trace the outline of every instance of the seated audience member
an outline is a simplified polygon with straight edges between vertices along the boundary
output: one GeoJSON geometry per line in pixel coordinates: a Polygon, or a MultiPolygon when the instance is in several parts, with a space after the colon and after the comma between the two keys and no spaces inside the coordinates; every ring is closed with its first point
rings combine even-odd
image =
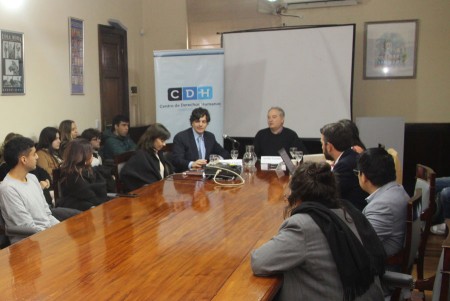
{"type": "MultiPolygon", "coordinates": [[[[11,169],[0,185],[0,205],[2,217],[6,227],[10,226],[14,226],[30,228],[40,231],[44,230],[60,222],[52,215],[52,214],[47,204],[41,187],[37,178],[29,172],[36,168],[38,156],[32,140],[24,137],[16,137],[9,141],[5,146],[4,156],[6,164],[11,167],[11,169]]],[[[10,243],[14,243],[24,238],[23,236],[10,236],[10,243]]]]}
{"type": "Polygon", "coordinates": [[[341,198],[348,200],[357,208],[362,211],[367,204],[365,200],[368,194],[362,190],[359,184],[358,178],[353,171],[357,165],[358,154],[351,149],[353,141],[352,132],[347,129],[342,123],[337,122],[325,125],[320,131],[321,133],[321,141],[323,153],[326,159],[334,161],[334,166],[332,166],[332,170],[337,179],[341,198]]]}
{"type": "Polygon", "coordinates": [[[266,156],[279,156],[278,152],[282,147],[288,152],[291,147],[297,147],[298,150],[303,151],[306,155],[307,150],[303,143],[299,138],[296,132],[283,126],[284,124],[285,113],[283,109],[279,107],[271,107],[267,114],[267,119],[268,127],[259,131],[256,135],[254,141],[254,147],[257,157],[266,156]]]}
{"type": "Polygon", "coordinates": [[[410,198],[402,186],[396,182],[396,172],[393,158],[386,150],[381,148],[369,148],[361,154],[358,163],[358,176],[360,185],[362,189],[370,194],[367,198],[367,206],[364,208],[363,213],[369,221],[380,239],[388,256],[396,255],[403,247],[404,243],[406,216],[406,208],[410,198]]]}
{"type": "Polygon", "coordinates": [[[138,142],[138,149],[132,158],[130,158],[120,172],[120,178],[126,186],[127,191],[134,190],[143,186],[160,180],[172,173],[173,168],[170,163],[165,160],[162,150],[165,145],[165,141],[170,138],[170,132],[162,124],[156,123],[147,129],[138,142]]]}
{"type": "Polygon", "coordinates": [[[107,192],[116,192],[116,184],[115,179],[113,176],[113,167],[109,165],[103,165],[103,160],[99,153],[101,138],[101,134],[98,130],[91,128],[84,130],[80,137],[88,141],[89,141],[93,148],[93,159],[91,165],[96,173],[100,173],[103,178],[105,179],[107,187],[107,192]]]}
{"type": "Polygon", "coordinates": [[[207,163],[210,154],[216,154],[221,156],[226,159],[231,158],[229,153],[217,142],[213,133],[206,131],[206,129],[211,119],[208,110],[200,107],[193,110],[190,117],[190,121],[191,127],[176,134],[173,141],[172,162],[177,172],[184,171],[190,169],[198,169],[207,163]]]}
{"type": "Polygon", "coordinates": [[[296,169],[289,184],[290,194],[287,198],[288,205],[285,211],[285,219],[277,235],[253,252],[251,256],[251,264],[254,275],[261,276],[283,274],[283,282],[277,300],[384,300],[378,277],[384,273],[384,265],[386,257],[383,247],[375,232],[365,217],[347,201],[338,199],[336,180],[328,163],[306,162],[296,169]]]}
{"type": "Polygon", "coordinates": [[[100,204],[108,200],[107,194],[106,183],[102,176],[93,172],[91,165],[93,149],[89,142],[82,138],[78,138],[69,142],[64,153],[63,162],[61,166],[61,197],[58,206],[77,209],[83,211],[100,204]]]}
{"type": "Polygon", "coordinates": [[[128,117],[123,115],[118,115],[113,118],[113,122],[112,126],[111,131],[105,130],[103,134],[104,144],[102,151],[103,159],[114,159],[114,156],[122,153],[136,149],[136,143],[132,140],[128,134],[129,130],[129,126],[130,122],[128,117]]]}
{"type": "Polygon", "coordinates": [[[60,137],[61,143],[59,153],[62,159],[63,155],[67,143],[74,139],[78,137],[78,133],[77,126],[75,122],[71,120],[65,120],[60,123],[59,128],[60,137]]]}
{"type": "Polygon", "coordinates": [[[53,127],[47,127],[42,130],[40,134],[39,139],[37,146],[37,153],[39,157],[37,162],[38,166],[44,169],[49,175],[52,180],[53,170],[59,168],[62,161],[61,157],[59,155],[60,144],[61,144],[59,133],[57,129],[53,127]]]}
{"type": "Polygon", "coordinates": [[[93,148],[93,159],[91,164],[92,168],[97,166],[102,165],[102,159],[99,153],[100,147],[101,138],[101,134],[98,130],[93,128],[89,128],[89,129],[84,130],[81,135],[81,138],[83,138],[88,141],[89,141],[93,148]]]}
{"type": "Polygon", "coordinates": [[[445,219],[450,218],[450,177],[441,177],[436,179],[436,190],[438,206],[441,210],[436,214],[438,224],[431,227],[431,233],[439,235],[445,235],[445,230],[446,228],[445,223],[441,223],[445,219]]]}
{"type": "Polygon", "coordinates": [[[362,153],[366,148],[359,136],[359,130],[355,123],[352,121],[348,119],[343,119],[338,122],[340,123],[345,127],[352,132],[352,140],[353,140],[352,144],[352,148],[355,152],[360,153],[362,153]]]}

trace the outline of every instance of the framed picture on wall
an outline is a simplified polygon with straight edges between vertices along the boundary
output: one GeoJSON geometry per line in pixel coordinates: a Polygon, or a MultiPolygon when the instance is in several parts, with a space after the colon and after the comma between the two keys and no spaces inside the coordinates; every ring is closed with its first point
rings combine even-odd
{"type": "Polygon", "coordinates": [[[72,95],[84,95],[84,22],[83,20],[70,17],[69,20],[69,32],[70,64],[70,89],[72,95]]]}
{"type": "Polygon", "coordinates": [[[1,30],[1,45],[2,49],[1,56],[1,95],[25,95],[24,74],[24,33],[5,30],[1,30]]]}
{"type": "Polygon", "coordinates": [[[401,21],[365,22],[365,28],[364,51],[364,79],[383,79],[406,78],[415,78],[416,74],[418,25],[418,20],[403,20],[401,21]]]}

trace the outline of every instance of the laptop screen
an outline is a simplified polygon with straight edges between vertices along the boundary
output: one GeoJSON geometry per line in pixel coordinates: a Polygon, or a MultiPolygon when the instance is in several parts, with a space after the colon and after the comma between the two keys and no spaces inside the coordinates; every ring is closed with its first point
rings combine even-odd
{"type": "Polygon", "coordinates": [[[294,172],[296,168],[296,167],[291,160],[288,154],[284,148],[281,148],[278,152],[281,157],[283,161],[286,166],[287,170],[288,170],[290,175],[292,175],[294,172]]]}

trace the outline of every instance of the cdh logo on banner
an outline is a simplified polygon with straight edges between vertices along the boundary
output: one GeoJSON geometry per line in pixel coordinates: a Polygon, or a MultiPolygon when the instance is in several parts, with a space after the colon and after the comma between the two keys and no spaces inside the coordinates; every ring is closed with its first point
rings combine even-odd
{"type": "Polygon", "coordinates": [[[213,98],[213,86],[199,86],[197,87],[188,87],[168,88],[168,100],[171,101],[194,100],[208,100],[213,98]]]}

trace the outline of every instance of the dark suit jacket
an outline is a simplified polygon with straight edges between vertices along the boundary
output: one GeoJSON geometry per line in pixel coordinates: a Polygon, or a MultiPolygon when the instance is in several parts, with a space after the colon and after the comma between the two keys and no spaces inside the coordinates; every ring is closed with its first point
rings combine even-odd
{"type": "MultiPolygon", "coordinates": [[[[193,129],[189,128],[176,134],[173,141],[172,163],[178,173],[189,169],[188,165],[191,161],[195,161],[199,159],[197,146],[194,138],[193,129]]],[[[210,154],[217,154],[221,156],[226,159],[231,158],[229,153],[221,146],[217,142],[214,135],[210,132],[204,131],[204,141],[206,153],[205,156],[206,160],[208,160],[210,154]]]]}
{"type": "Polygon", "coordinates": [[[367,204],[365,199],[369,195],[360,188],[358,178],[353,171],[357,166],[358,154],[349,148],[348,150],[344,151],[341,156],[337,163],[333,168],[333,172],[335,175],[338,182],[338,186],[340,191],[341,197],[349,201],[357,208],[362,211],[367,204]]]}
{"type": "MultiPolygon", "coordinates": [[[[128,192],[139,188],[147,184],[150,184],[155,182],[161,180],[159,161],[155,154],[140,149],[129,159],[120,172],[120,178],[125,185],[128,192]]],[[[172,173],[173,169],[170,163],[167,162],[164,157],[163,152],[159,152],[158,155],[164,167],[164,175],[165,177],[172,173]]]]}

